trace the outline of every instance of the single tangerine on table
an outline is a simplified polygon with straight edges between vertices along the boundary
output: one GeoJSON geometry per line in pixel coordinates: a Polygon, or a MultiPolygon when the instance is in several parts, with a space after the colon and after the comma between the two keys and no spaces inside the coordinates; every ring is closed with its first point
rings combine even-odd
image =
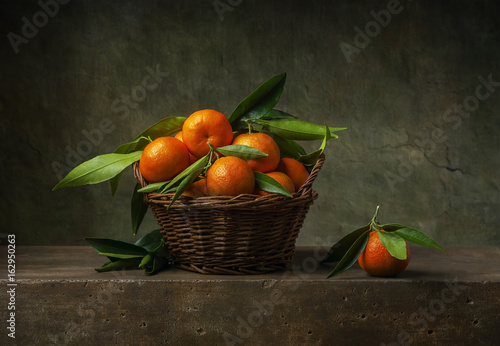
{"type": "Polygon", "coordinates": [[[276,170],[284,173],[290,177],[294,183],[296,192],[297,192],[309,177],[309,173],[306,168],[302,163],[295,159],[291,158],[281,158],[276,170]]]}
{"type": "MultiPolygon", "coordinates": [[[[275,171],[271,172],[265,174],[271,177],[281,184],[284,187],[288,190],[288,192],[292,193],[296,192],[294,184],[290,177],[285,174],[281,172],[275,171]]],[[[253,193],[258,195],[265,196],[269,195],[273,193],[256,188],[253,193]]]]}
{"type": "Polygon", "coordinates": [[[197,111],[190,115],[184,122],[182,130],[182,138],[189,151],[198,159],[202,157],[208,153],[210,149],[208,143],[212,144],[215,147],[219,147],[229,145],[231,144],[233,137],[232,127],[225,115],[217,111],[209,109],[197,111]]]}
{"type": "Polygon", "coordinates": [[[377,276],[388,277],[397,275],[406,269],[410,259],[410,251],[407,241],[406,244],[407,258],[403,261],[392,256],[380,240],[377,231],[372,231],[369,235],[369,239],[365,249],[359,257],[358,262],[362,269],[369,274],[373,276],[377,276]]]}
{"type": "Polygon", "coordinates": [[[208,194],[211,196],[236,196],[242,194],[252,194],[255,186],[255,177],[253,171],[244,159],[236,157],[228,156],[217,159],[209,168],[206,175],[206,183],[208,194]]]}
{"type": "Polygon", "coordinates": [[[142,175],[148,182],[152,183],[166,181],[170,180],[189,166],[189,153],[185,144],[179,140],[173,137],[159,137],[147,145],[142,152],[139,164],[140,171],[142,175]]]}
{"type": "Polygon", "coordinates": [[[268,155],[267,157],[258,159],[250,160],[247,161],[250,167],[255,171],[265,173],[275,171],[280,159],[280,150],[276,142],[268,134],[256,132],[255,133],[245,134],[241,134],[234,139],[232,143],[234,145],[245,145],[259,150],[268,155]]]}

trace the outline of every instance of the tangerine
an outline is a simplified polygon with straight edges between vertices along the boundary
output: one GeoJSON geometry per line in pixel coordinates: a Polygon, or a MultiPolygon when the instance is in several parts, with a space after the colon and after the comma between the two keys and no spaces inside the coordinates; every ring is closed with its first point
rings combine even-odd
{"type": "MultiPolygon", "coordinates": [[[[190,163],[191,164],[192,164],[197,161],[197,158],[190,152],[189,151],[190,163]]],[[[179,131],[174,137],[178,139],[183,142],[184,142],[183,140],[182,131],[179,131]]]]}
{"type": "Polygon", "coordinates": [[[253,171],[245,160],[237,157],[228,156],[217,159],[209,168],[206,175],[206,182],[208,195],[213,196],[236,196],[242,194],[250,194],[254,191],[255,183],[255,177],[253,171]]]}
{"type": "MultiPolygon", "coordinates": [[[[291,178],[284,173],[276,171],[272,171],[274,172],[264,173],[267,175],[271,177],[281,184],[284,187],[288,190],[288,192],[292,193],[296,192],[294,184],[291,178]]],[[[254,194],[265,196],[269,195],[273,193],[256,188],[254,191],[254,194]]]]}
{"type": "Polygon", "coordinates": [[[177,132],[174,137],[183,142],[182,131],[182,130],[178,132],[177,132]]]}
{"type": "Polygon", "coordinates": [[[187,196],[194,198],[195,198],[208,195],[207,189],[206,178],[201,178],[201,179],[194,182],[182,193],[182,195],[187,196]]]}
{"type": "Polygon", "coordinates": [[[372,231],[369,235],[369,239],[365,249],[359,257],[358,262],[362,269],[369,274],[373,276],[378,276],[387,277],[394,276],[405,270],[409,262],[410,256],[410,250],[407,242],[406,241],[407,258],[403,261],[392,256],[380,240],[379,235],[377,231],[372,231]]]}
{"type": "Polygon", "coordinates": [[[170,180],[189,166],[189,153],[187,148],[183,142],[173,137],[159,137],[147,145],[142,152],[139,165],[140,171],[144,178],[151,183],[167,181],[170,180]]]}
{"type": "Polygon", "coordinates": [[[206,109],[197,111],[190,115],[184,122],[182,130],[182,138],[188,149],[195,157],[199,159],[208,153],[210,149],[207,143],[211,144],[215,147],[225,146],[231,144],[233,137],[232,127],[225,115],[217,111],[210,109],[206,109]]]}
{"type": "Polygon", "coordinates": [[[295,186],[295,190],[298,191],[308,178],[309,177],[309,173],[306,168],[302,163],[295,159],[291,158],[281,158],[279,163],[276,169],[277,171],[282,172],[289,176],[292,180],[295,186]]]}
{"type": "Polygon", "coordinates": [[[265,173],[275,171],[280,160],[280,150],[277,144],[272,137],[264,133],[254,132],[256,133],[245,134],[241,134],[234,139],[232,143],[234,145],[245,145],[259,150],[268,155],[267,157],[258,159],[250,160],[247,161],[249,166],[255,171],[265,173]]]}

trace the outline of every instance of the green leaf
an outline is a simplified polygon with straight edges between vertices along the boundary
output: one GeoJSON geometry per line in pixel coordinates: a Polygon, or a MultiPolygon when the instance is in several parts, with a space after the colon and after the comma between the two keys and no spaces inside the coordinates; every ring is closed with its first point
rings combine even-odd
{"type": "MultiPolygon", "coordinates": [[[[131,152],[136,151],[142,150],[151,142],[149,138],[143,137],[137,137],[134,141],[127,143],[123,144],[116,149],[114,153],[123,154],[127,154],[131,152]]],[[[110,179],[110,185],[113,198],[122,176],[122,173],[121,173],[110,179]]]]}
{"type": "Polygon", "coordinates": [[[139,268],[144,268],[152,264],[153,261],[155,257],[153,254],[148,253],[142,260],[139,265],[139,268]]]}
{"type": "Polygon", "coordinates": [[[171,263],[171,256],[166,246],[160,230],[156,229],[143,236],[133,244],[131,244],[116,240],[99,238],[85,238],[100,254],[105,255],[110,259],[110,262],[105,263],[102,267],[94,269],[99,272],[129,268],[146,268],[146,274],[153,274],[171,263]]]}
{"type": "Polygon", "coordinates": [[[123,175],[123,171],[121,172],[109,180],[111,191],[112,196],[113,198],[115,194],[122,176],[123,175]]]}
{"type": "Polygon", "coordinates": [[[171,261],[167,258],[159,256],[155,256],[153,260],[152,266],[146,269],[145,273],[149,275],[151,275],[155,274],[161,269],[170,265],[171,261]]]}
{"type": "Polygon", "coordinates": [[[183,171],[175,177],[164,187],[162,189],[159,193],[163,193],[170,188],[175,186],[189,176],[194,175],[194,172],[198,172],[198,175],[207,167],[209,159],[209,153],[196,161],[183,171]]]}
{"type": "Polygon", "coordinates": [[[163,236],[160,229],[155,229],[142,237],[133,244],[135,245],[143,248],[149,252],[153,252],[156,251],[159,247],[163,245],[163,236]]]}
{"type": "Polygon", "coordinates": [[[266,131],[266,133],[272,137],[277,144],[280,150],[280,156],[285,157],[297,158],[302,155],[305,155],[306,153],[303,147],[293,140],[286,139],[272,132],[266,131]]]}
{"type": "Polygon", "coordinates": [[[363,233],[354,241],[345,254],[338,263],[334,269],[327,277],[328,278],[332,277],[341,273],[345,271],[351,267],[357,260],[361,254],[364,250],[369,238],[370,228],[363,233]]]}
{"type": "Polygon", "coordinates": [[[405,260],[407,258],[406,243],[405,239],[396,234],[392,232],[387,232],[377,231],[380,240],[391,256],[401,260],[405,260]]]}
{"type": "Polygon", "coordinates": [[[166,244],[165,243],[164,239],[162,239],[161,242],[161,244],[154,250],[149,253],[155,254],[156,257],[164,257],[168,259],[172,259],[172,257],[170,253],[166,244]]]}
{"type": "Polygon", "coordinates": [[[305,155],[301,155],[297,160],[307,166],[311,166],[315,165],[318,160],[323,153],[326,146],[328,140],[331,139],[331,134],[329,130],[328,132],[328,128],[325,124],[325,135],[322,143],[319,149],[309,154],[305,155]]]}
{"type": "Polygon", "coordinates": [[[296,119],[297,117],[286,112],[274,109],[271,109],[261,118],[266,119],[296,119]]]}
{"type": "MultiPolygon", "coordinates": [[[[267,127],[271,132],[275,133],[284,138],[295,140],[322,140],[325,136],[325,128],[324,126],[311,123],[296,119],[278,119],[274,120],[258,119],[254,121],[260,125],[267,127]]],[[[331,138],[337,138],[339,137],[331,132],[343,130],[346,128],[329,128],[331,138]]]]}
{"type": "Polygon", "coordinates": [[[133,258],[131,259],[121,259],[114,261],[110,261],[106,263],[102,266],[98,268],[95,268],[96,271],[101,272],[105,272],[114,270],[118,270],[132,268],[138,269],[138,265],[140,264],[141,260],[140,258],[133,258]]]}
{"type": "Polygon", "coordinates": [[[170,136],[181,130],[186,117],[168,117],[159,121],[144,131],[136,137],[136,140],[142,137],[148,137],[153,140],[160,137],[170,136]]]}
{"type": "Polygon", "coordinates": [[[127,154],[116,154],[116,153],[101,155],[83,163],[76,167],[63,178],[53,189],[53,191],[63,187],[78,186],[89,184],[96,184],[111,179],[121,172],[127,167],[140,159],[142,152],[140,151],[127,154]]]}
{"type": "Polygon", "coordinates": [[[147,137],[141,136],[132,141],[121,145],[115,150],[115,153],[126,154],[135,151],[140,151],[144,149],[151,141],[147,137]]]}
{"type": "Polygon", "coordinates": [[[282,73],[271,78],[262,84],[240,103],[234,110],[229,118],[230,123],[233,125],[233,128],[238,128],[237,123],[239,121],[241,126],[243,121],[250,118],[259,118],[263,116],[277,104],[282,93],[286,78],[286,73],[282,73]]]}
{"type": "Polygon", "coordinates": [[[230,145],[222,147],[216,148],[218,152],[225,156],[233,156],[238,157],[244,160],[250,160],[263,158],[268,156],[268,154],[262,152],[257,149],[244,145],[230,145]]]}
{"type": "Polygon", "coordinates": [[[133,258],[142,258],[149,253],[143,248],[139,246],[116,240],[104,238],[98,238],[88,237],[84,239],[93,247],[93,248],[97,250],[99,254],[116,258],[124,259],[133,258]]]}
{"type": "Polygon", "coordinates": [[[200,161],[200,163],[199,168],[191,171],[186,175],[185,176],[178,186],[174,195],[172,199],[167,208],[168,209],[197,178],[205,168],[208,162],[208,156],[207,159],[204,165],[202,166],[200,161]]]}
{"type": "Polygon", "coordinates": [[[137,183],[134,188],[132,197],[131,202],[131,212],[132,226],[133,234],[136,235],[139,228],[146,213],[148,209],[148,205],[144,201],[144,195],[137,190],[142,186],[138,183],[137,183]]]}
{"type": "Polygon", "coordinates": [[[383,225],[380,225],[380,227],[389,232],[393,232],[406,240],[416,244],[433,248],[441,250],[444,250],[439,244],[419,230],[404,225],[396,224],[387,224],[383,225]]]}
{"type": "Polygon", "coordinates": [[[327,263],[340,261],[345,255],[354,242],[362,235],[367,231],[370,230],[370,225],[366,225],[350,233],[345,236],[339,241],[332,246],[325,257],[322,261],[322,263],[327,263]]]}
{"type": "Polygon", "coordinates": [[[192,164],[182,172],[180,173],[170,181],[153,183],[139,189],[138,192],[143,193],[148,193],[152,192],[165,193],[176,190],[176,188],[185,177],[189,175],[194,171],[198,171],[201,173],[208,164],[209,157],[208,154],[192,164]]]}
{"type": "Polygon", "coordinates": [[[158,191],[163,190],[163,188],[171,181],[166,181],[168,182],[161,182],[153,183],[146,185],[146,186],[139,189],[138,188],[138,192],[143,193],[155,192],[158,191]]]}
{"type": "Polygon", "coordinates": [[[264,191],[272,193],[278,193],[290,197],[294,196],[284,187],[277,181],[273,178],[263,173],[254,171],[256,187],[264,191]]]}

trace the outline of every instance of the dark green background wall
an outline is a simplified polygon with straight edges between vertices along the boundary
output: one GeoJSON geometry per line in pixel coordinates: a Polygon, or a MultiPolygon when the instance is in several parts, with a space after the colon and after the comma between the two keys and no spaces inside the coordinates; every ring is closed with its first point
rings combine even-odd
{"type": "MultiPolygon", "coordinates": [[[[106,184],[52,191],[61,166],[74,166],[80,160],[110,152],[165,116],[186,116],[199,109],[214,108],[228,115],[240,101],[267,78],[287,71],[287,82],[278,108],[313,122],[348,128],[337,141],[328,142],[327,161],[314,185],[321,195],[311,210],[297,243],[301,245],[330,245],[350,231],[367,223],[379,204],[381,222],[400,222],[420,229],[444,245],[500,245],[499,218],[500,37],[498,16],[500,9],[499,1],[230,1],[70,1],[55,8],[53,1],[40,1],[49,5],[44,12],[36,1],[1,2],[0,98],[1,130],[1,206],[2,233],[16,233],[18,244],[84,244],[83,236],[98,236],[131,240],[129,201],[134,181],[129,170],[113,199],[106,184]],[[149,91],[140,87],[150,70],[158,70],[155,83],[148,79],[149,91]]],[[[140,233],[156,227],[153,217],[149,215],[140,233]]]]}

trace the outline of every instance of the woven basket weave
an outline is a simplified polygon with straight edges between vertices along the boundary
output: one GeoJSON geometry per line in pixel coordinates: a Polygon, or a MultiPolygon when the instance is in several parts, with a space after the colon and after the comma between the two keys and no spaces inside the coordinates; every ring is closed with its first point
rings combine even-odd
{"type": "MultiPolygon", "coordinates": [[[[245,194],[234,197],[211,196],[194,198],[182,196],[167,209],[174,194],[146,193],[144,197],[151,208],[161,228],[166,243],[177,267],[183,269],[205,274],[256,274],[284,269],[291,261],[295,251],[295,242],[310,207],[318,195],[311,187],[325,160],[323,155],[317,162],[303,186],[291,198],[277,194],[262,196],[245,194]]],[[[142,176],[137,163],[133,167],[135,179],[144,187],[148,184],[142,176]]]]}

